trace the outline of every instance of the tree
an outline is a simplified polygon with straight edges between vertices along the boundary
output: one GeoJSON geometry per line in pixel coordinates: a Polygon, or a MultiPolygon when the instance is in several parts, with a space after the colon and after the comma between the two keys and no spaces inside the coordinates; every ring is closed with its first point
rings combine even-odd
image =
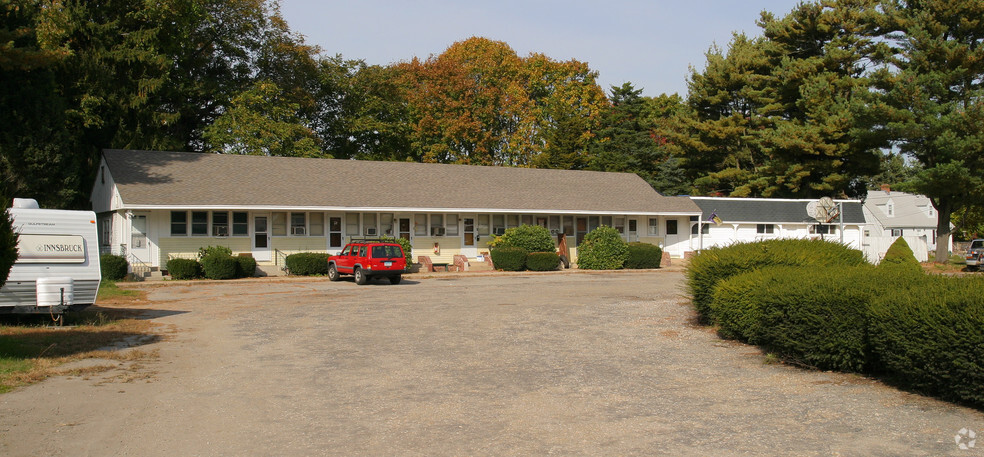
{"type": "Polygon", "coordinates": [[[18,241],[18,234],[14,231],[12,218],[7,211],[8,205],[8,200],[4,198],[0,207],[0,288],[4,285],[11,268],[18,257],[18,251],[17,247],[18,241]]]}
{"type": "Polygon", "coordinates": [[[284,91],[273,82],[259,81],[251,88],[232,99],[228,110],[218,117],[213,124],[205,129],[203,138],[213,152],[253,155],[311,157],[320,157],[324,155],[319,144],[319,140],[313,131],[304,124],[297,114],[301,108],[297,104],[282,100],[285,96],[284,91]]]}
{"type": "MultiPolygon", "coordinates": [[[[941,1],[937,0],[917,1],[889,0],[882,3],[884,28],[892,33],[885,35],[894,48],[881,61],[884,65],[875,75],[876,87],[883,93],[880,117],[888,121],[881,125],[890,132],[902,153],[919,163],[923,168],[904,189],[928,195],[938,212],[937,246],[947,246],[952,214],[980,201],[984,185],[980,171],[984,165],[984,53],[984,3],[974,0],[941,1]]],[[[935,261],[945,262],[949,253],[937,249],[935,261]]]]}
{"type": "Polygon", "coordinates": [[[653,136],[652,130],[653,126],[648,111],[650,105],[645,98],[641,96],[641,90],[635,89],[631,83],[625,83],[619,87],[612,87],[610,99],[612,104],[603,114],[600,127],[590,149],[590,160],[589,169],[604,171],[636,173],[652,185],[659,178],[657,167],[665,161],[666,154],[653,136]]]}

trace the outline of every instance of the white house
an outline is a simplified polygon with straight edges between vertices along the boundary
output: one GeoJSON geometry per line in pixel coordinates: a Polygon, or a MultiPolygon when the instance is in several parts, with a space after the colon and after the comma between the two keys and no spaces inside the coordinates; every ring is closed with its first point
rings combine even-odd
{"type": "Polygon", "coordinates": [[[686,227],[688,220],[699,219],[700,209],[687,197],[666,197],[657,192],[635,174],[481,166],[123,150],[105,150],[90,199],[99,221],[101,250],[125,254],[132,264],[145,268],[162,268],[170,258],[193,257],[201,246],[226,245],[236,254],[251,254],[261,266],[280,265],[285,255],[296,252],[338,252],[350,238],[387,236],[411,239],[414,256],[429,255],[434,262],[451,263],[455,255],[477,258],[486,250],[491,236],[520,225],[540,225],[565,236],[572,262],[576,262],[576,247],[586,233],[604,224],[616,228],[625,240],[658,244],[674,257],[682,257],[695,246],[686,227]]]}
{"type": "MultiPolygon", "coordinates": [[[[868,224],[865,234],[865,252],[870,261],[876,262],[884,256],[889,246],[899,237],[904,238],[918,261],[927,261],[932,253],[937,249],[936,241],[938,217],[932,202],[927,196],[892,191],[887,186],[879,190],[869,191],[864,204],[865,217],[868,224]]],[[[948,252],[952,251],[952,235],[945,248],[948,252]]]]}
{"type": "Polygon", "coordinates": [[[843,243],[861,251],[863,231],[866,225],[861,202],[857,200],[835,200],[838,213],[836,217],[819,220],[814,216],[815,212],[808,207],[817,205],[817,200],[800,199],[743,198],[700,197],[691,197],[704,214],[700,219],[691,218],[690,225],[695,250],[716,246],[722,246],[738,242],[747,242],[777,238],[800,238],[821,239],[843,243]]]}

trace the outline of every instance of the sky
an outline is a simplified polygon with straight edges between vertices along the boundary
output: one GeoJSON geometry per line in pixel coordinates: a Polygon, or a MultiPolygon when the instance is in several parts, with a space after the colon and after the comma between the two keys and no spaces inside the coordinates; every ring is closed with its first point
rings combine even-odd
{"type": "Polygon", "coordinates": [[[608,92],[610,87],[630,82],[647,97],[671,92],[686,96],[686,81],[692,66],[702,70],[707,50],[715,43],[725,50],[733,32],[744,32],[750,36],[760,35],[761,31],[755,23],[764,9],[780,17],[792,10],[800,0],[700,0],[680,1],[658,0],[613,0],[592,2],[577,0],[503,0],[499,1],[435,0],[400,1],[364,0],[281,0],[281,12],[293,31],[304,35],[306,43],[320,46],[325,55],[341,54],[344,59],[360,59],[369,64],[383,65],[440,54],[453,43],[477,36],[505,42],[522,57],[536,51],[558,61],[574,59],[588,63],[590,68],[599,73],[598,83],[608,92]]]}

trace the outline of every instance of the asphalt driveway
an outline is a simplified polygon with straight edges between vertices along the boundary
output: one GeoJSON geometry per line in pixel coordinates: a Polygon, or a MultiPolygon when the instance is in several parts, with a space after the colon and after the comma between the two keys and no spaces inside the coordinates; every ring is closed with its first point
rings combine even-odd
{"type": "Polygon", "coordinates": [[[720,340],[711,330],[693,325],[693,313],[682,291],[682,274],[676,270],[635,273],[409,277],[399,286],[382,281],[365,286],[322,279],[274,279],[146,285],[151,303],[143,306],[168,338],[152,345],[161,355],[154,361],[125,365],[94,377],[60,377],[0,396],[0,455],[407,455],[874,455],[984,455],[984,445],[960,451],[954,438],[961,428],[984,431],[984,413],[907,393],[862,377],[769,364],[756,348],[720,340]]]}

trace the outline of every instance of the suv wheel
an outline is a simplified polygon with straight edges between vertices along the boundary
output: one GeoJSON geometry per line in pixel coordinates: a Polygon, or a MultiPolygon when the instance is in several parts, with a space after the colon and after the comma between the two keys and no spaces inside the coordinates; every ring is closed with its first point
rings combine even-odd
{"type": "Polygon", "coordinates": [[[389,279],[391,283],[395,285],[400,283],[402,278],[402,275],[394,275],[396,276],[391,276],[389,279]]]}
{"type": "Polygon", "coordinates": [[[354,272],[355,282],[359,285],[365,285],[368,281],[368,277],[361,268],[356,268],[354,272]]]}
{"type": "Polygon", "coordinates": [[[335,264],[330,264],[328,268],[328,272],[327,274],[329,281],[336,281],[338,280],[340,276],[338,272],[337,268],[335,264]]]}

